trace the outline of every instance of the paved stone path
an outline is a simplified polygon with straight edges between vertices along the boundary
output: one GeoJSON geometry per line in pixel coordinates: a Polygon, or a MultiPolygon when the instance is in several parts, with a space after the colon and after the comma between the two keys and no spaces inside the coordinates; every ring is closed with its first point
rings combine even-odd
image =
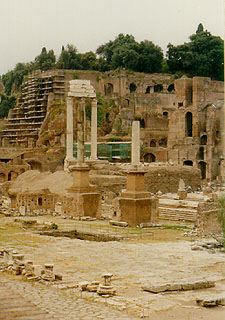
{"type": "Polygon", "coordinates": [[[43,311],[35,305],[26,299],[17,292],[13,291],[6,283],[7,282],[0,281],[0,320],[12,320],[10,319],[21,320],[29,319],[36,320],[52,320],[53,318],[47,313],[43,311]]]}
{"type": "Polygon", "coordinates": [[[98,304],[61,291],[55,288],[37,283],[31,283],[19,280],[11,280],[0,278],[0,320],[23,320],[27,319],[32,320],[56,320],[87,320],[100,319],[105,320],[128,319],[138,319],[117,310],[109,308],[102,303],[98,304]]]}

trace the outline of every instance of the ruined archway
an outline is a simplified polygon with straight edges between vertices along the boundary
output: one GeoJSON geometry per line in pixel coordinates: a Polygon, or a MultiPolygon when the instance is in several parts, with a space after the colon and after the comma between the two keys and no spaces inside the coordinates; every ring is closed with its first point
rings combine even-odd
{"type": "Polygon", "coordinates": [[[202,161],[199,162],[199,166],[201,173],[201,178],[204,179],[206,178],[206,169],[207,165],[206,162],[202,161]]]}
{"type": "Polygon", "coordinates": [[[156,158],[154,154],[152,153],[147,153],[144,157],[144,162],[148,162],[149,163],[157,161],[156,160],[156,158]]]}
{"type": "Polygon", "coordinates": [[[104,91],[105,95],[112,95],[114,90],[114,87],[112,83],[108,83],[104,84],[104,91]]]}
{"type": "Polygon", "coordinates": [[[185,136],[188,137],[192,137],[193,132],[192,134],[193,127],[192,129],[193,125],[192,114],[191,112],[187,112],[185,116],[185,136]]]}

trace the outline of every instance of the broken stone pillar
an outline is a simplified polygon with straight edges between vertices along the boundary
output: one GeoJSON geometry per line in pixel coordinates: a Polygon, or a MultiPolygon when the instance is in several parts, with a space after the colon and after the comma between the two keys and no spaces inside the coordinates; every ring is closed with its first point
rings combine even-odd
{"type": "Polygon", "coordinates": [[[140,165],[140,122],[138,121],[133,121],[132,126],[132,150],[131,155],[132,161],[132,165],[140,165]]]}
{"type": "Polygon", "coordinates": [[[187,191],[185,189],[185,184],[182,178],[181,180],[180,178],[179,183],[179,188],[177,193],[179,197],[179,200],[183,200],[187,198],[187,191]]]}
{"type": "Polygon", "coordinates": [[[97,160],[97,100],[95,99],[92,100],[91,111],[91,160],[97,160]]]}
{"type": "Polygon", "coordinates": [[[66,100],[67,106],[67,131],[66,150],[66,159],[67,161],[71,161],[74,160],[73,153],[73,99],[72,97],[68,97],[66,100]]]}
{"type": "Polygon", "coordinates": [[[107,274],[103,274],[103,284],[100,284],[98,289],[97,292],[100,295],[105,295],[112,296],[116,294],[116,291],[111,284],[111,279],[113,275],[108,273],[107,274]]]}

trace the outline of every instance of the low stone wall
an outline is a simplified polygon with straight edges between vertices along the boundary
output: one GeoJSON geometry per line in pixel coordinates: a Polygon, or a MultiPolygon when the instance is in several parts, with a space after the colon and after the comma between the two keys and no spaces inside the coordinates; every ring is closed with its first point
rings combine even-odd
{"type": "Polygon", "coordinates": [[[196,191],[201,185],[200,170],[191,166],[179,166],[164,165],[160,166],[155,166],[149,167],[149,171],[145,175],[145,180],[146,190],[153,193],[157,193],[159,190],[163,193],[176,193],[179,187],[179,183],[180,179],[184,180],[186,186],[191,186],[192,191],[196,191]]]}

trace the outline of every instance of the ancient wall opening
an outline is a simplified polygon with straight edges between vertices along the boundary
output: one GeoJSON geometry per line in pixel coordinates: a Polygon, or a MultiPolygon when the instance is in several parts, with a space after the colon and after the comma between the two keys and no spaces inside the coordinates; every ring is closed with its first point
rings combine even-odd
{"type": "Polygon", "coordinates": [[[201,173],[201,178],[204,179],[206,178],[206,170],[207,166],[206,162],[202,161],[199,162],[199,166],[201,173]]]}
{"type": "Polygon", "coordinates": [[[183,165],[189,166],[193,166],[193,161],[189,160],[185,160],[183,163],[183,165]]]}
{"type": "Polygon", "coordinates": [[[162,91],[163,91],[163,85],[159,84],[158,84],[154,86],[154,92],[158,93],[162,91]]]}
{"type": "Polygon", "coordinates": [[[192,137],[193,123],[192,114],[191,112],[187,112],[185,116],[185,136],[188,137],[192,137]]]}
{"type": "Polygon", "coordinates": [[[156,158],[154,154],[152,153],[147,153],[144,157],[144,162],[149,162],[147,163],[156,162],[156,158]]]}
{"type": "Polygon", "coordinates": [[[135,83],[131,83],[129,87],[130,93],[134,93],[136,91],[137,87],[135,83]]]}
{"type": "Polygon", "coordinates": [[[207,135],[203,135],[200,139],[200,145],[207,145],[207,135]]]}
{"type": "Polygon", "coordinates": [[[112,83],[106,83],[108,84],[104,84],[104,91],[105,95],[112,95],[114,91],[114,87],[112,83]]]}
{"type": "Polygon", "coordinates": [[[159,140],[159,146],[162,147],[166,148],[167,146],[167,139],[165,138],[163,138],[159,140]]]}
{"type": "Polygon", "coordinates": [[[171,92],[175,90],[175,88],[174,84],[170,84],[167,89],[168,92],[171,92]]]}
{"type": "Polygon", "coordinates": [[[153,138],[150,142],[150,147],[156,147],[156,140],[154,139],[153,138]]]}

